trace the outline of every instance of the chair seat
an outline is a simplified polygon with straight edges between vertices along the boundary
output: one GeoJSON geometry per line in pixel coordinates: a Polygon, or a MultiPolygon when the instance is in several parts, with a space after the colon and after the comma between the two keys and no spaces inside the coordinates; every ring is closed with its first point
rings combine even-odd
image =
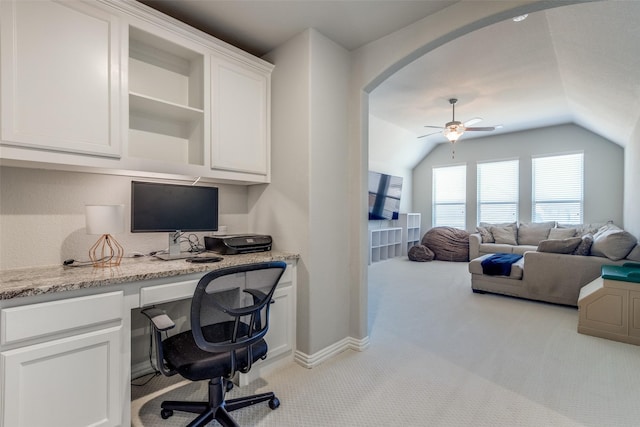
{"type": "MultiPolygon", "coordinates": [[[[227,375],[231,369],[231,360],[228,352],[214,353],[200,349],[195,342],[191,331],[186,331],[168,338],[162,342],[163,349],[166,362],[182,376],[193,381],[198,381],[227,375]]],[[[207,341],[216,342],[231,339],[234,322],[224,322],[203,327],[203,334],[207,341]]],[[[252,345],[253,352],[251,364],[267,354],[267,344],[263,338],[252,345]]],[[[241,369],[247,366],[247,349],[238,349],[236,353],[236,369],[241,369]]],[[[249,327],[243,322],[240,326],[240,333],[245,334],[249,327]]]]}

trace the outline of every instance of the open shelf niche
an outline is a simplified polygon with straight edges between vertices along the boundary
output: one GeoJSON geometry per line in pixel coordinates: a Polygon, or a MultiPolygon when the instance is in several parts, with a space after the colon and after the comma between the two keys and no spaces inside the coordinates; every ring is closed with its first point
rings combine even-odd
{"type": "Polygon", "coordinates": [[[174,162],[190,165],[204,165],[204,109],[205,105],[204,92],[204,55],[137,28],[130,26],[129,33],[129,156],[161,161],[174,162]]]}
{"type": "Polygon", "coordinates": [[[403,237],[402,241],[403,249],[403,255],[408,254],[409,249],[414,246],[420,244],[421,240],[421,213],[401,213],[399,217],[400,226],[403,228],[403,237]]]}

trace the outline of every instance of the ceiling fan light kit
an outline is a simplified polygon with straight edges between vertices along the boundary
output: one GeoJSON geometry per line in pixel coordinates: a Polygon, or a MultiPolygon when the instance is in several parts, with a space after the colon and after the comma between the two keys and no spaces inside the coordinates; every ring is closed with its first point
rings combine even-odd
{"type": "MultiPolygon", "coordinates": [[[[452,120],[446,123],[444,127],[434,126],[424,126],[426,127],[442,129],[442,133],[449,142],[453,144],[467,131],[492,131],[496,129],[496,126],[486,127],[467,127],[482,120],[479,118],[474,118],[465,123],[455,120],[455,105],[459,99],[453,98],[448,100],[452,106],[452,120]]],[[[435,134],[433,133],[424,135],[417,137],[419,138],[426,137],[435,134]]],[[[434,133],[440,133],[439,131],[434,133]]]]}

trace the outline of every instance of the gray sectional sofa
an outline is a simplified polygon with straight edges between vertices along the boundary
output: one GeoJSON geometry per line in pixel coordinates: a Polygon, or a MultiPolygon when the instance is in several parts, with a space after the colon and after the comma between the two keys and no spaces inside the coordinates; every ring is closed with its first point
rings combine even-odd
{"type": "Polygon", "coordinates": [[[529,224],[481,224],[477,233],[470,234],[469,247],[470,257],[469,270],[471,277],[472,291],[481,293],[489,292],[566,305],[577,306],[580,289],[600,275],[602,265],[619,265],[631,261],[640,262],[640,249],[636,237],[612,224],[592,224],[570,226],[546,223],[531,223],[529,224]],[[514,253],[524,255],[521,259],[511,266],[510,276],[497,276],[485,274],[481,263],[495,253],[514,253]]]}

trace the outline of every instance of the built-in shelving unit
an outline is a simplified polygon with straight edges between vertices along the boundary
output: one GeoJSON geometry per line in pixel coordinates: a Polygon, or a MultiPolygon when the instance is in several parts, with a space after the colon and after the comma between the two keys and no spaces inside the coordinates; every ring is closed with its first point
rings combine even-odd
{"type": "Polygon", "coordinates": [[[132,26],[129,29],[129,133],[128,156],[158,161],[175,162],[187,165],[205,165],[204,137],[205,121],[205,106],[204,65],[205,55],[171,42],[165,39],[132,26]]]}
{"type": "Polygon", "coordinates": [[[397,257],[402,255],[402,234],[403,229],[399,227],[394,227],[392,228],[387,228],[373,229],[369,230],[370,240],[369,264],[385,260],[390,258],[397,257]]]}
{"type": "Polygon", "coordinates": [[[421,213],[402,213],[399,217],[400,225],[403,231],[402,240],[402,245],[403,255],[407,254],[409,249],[414,246],[420,244],[421,238],[421,234],[420,230],[421,224],[421,213]]]}

